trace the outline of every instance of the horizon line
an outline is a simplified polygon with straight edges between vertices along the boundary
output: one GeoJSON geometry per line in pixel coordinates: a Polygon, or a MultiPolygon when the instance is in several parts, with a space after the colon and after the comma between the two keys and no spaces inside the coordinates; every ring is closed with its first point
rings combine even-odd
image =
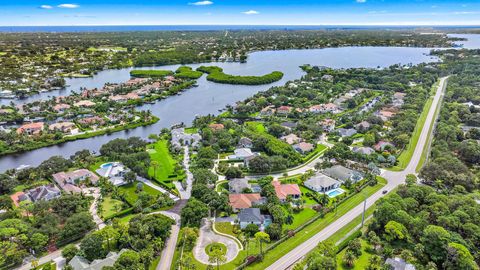
{"type": "Polygon", "coordinates": [[[391,23],[351,24],[347,24],[340,23],[336,24],[84,24],[62,25],[0,25],[0,27],[80,27],[84,26],[88,27],[95,26],[101,27],[102,26],[294,26],[298,27],[305,26],[370,26],[387,26],[410,27],[418,26],[427,27],[480,27],[480,23],[476,24],[411,24],[391,23]]]}

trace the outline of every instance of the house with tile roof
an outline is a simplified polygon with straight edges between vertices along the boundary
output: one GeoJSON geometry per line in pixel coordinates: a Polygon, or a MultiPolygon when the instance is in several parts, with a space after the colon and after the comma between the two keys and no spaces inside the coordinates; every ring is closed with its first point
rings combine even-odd
{"type": "Polygon", "coordinates": [[[339,165],[336,165],[329,168],[324,169],[323,173],[331,177],[340,181],[344,182],[349,179],[354,183],[355,183],[363,179],[363,174],[357,171],[349,169],[343,166],[339,165]]]}
{"type": "Polygon", "coordinates": [[[292,146],[298,152],[302,154],[305,154],[310,152],[316,147],[313,144],[305,142],[301,142],[292,146]]]}
{"type": "Polygon", "coordinates": [[[252,193],[248,194],[229,194],[229,203],[232,208],[234,212],[236,212],[241,209],[250,208],[253,206],[257,205],[261,205],[265,203],[267,199],[260,197],[262,196],[258,193],[252,193]]]}
{"type": "Polygon", "coordinates": [[[116,261],[120,256],[120,255],[126,251],[126,249],[121,249],[119,253],[113,252],[109,252],[105,258],[103,259],[98,259],[91,262],[90,262],[86,259],[83,257],[78,255],[74,256],[68,264],[70,266],[75,270],[101,270],[105,267],[112,267],[116,261]]]}
{"type": "Polygon", "coordinates": [[[42,201],[40,200],[48,201],[52,200],[61,196],[61,192],[56,186],[52,185],[44,185],[29,190],[25,192],[25,196],[33,202],[42,201]]]}
{"type": "Polygon", "coordinates": [[[282,202],[285,202],[288,197],[290,197],[293,199],[299,199],[301,195],[300,187],[296,184],[282,184],[278,181],[273,181],[272,184],[275,190],[276,195],[278,199],[282,202]]]}
{"type": "Polygon", "coordinates": [[[46,125],[42,122],[38,122],[34,123],[31,123],[25,124],[16,129],[16,133],[19,134],[35,135],[40,134],[43,130],[45,126],[46,125]]]}
{"type": "Polygon", "coordinates": [[[280,139],[286,142],[291,145],[295,144],[299,142],[300,142],[300,138],[296,135],[292,133],[281,137],[280,139]]]}
{"type": "Polygon", "coordinates": [[[54,180],[60,188],[67,192],[74,193],[80,193],[81,191],[80,185],[88,179],[92,184],[96,184],[100,178],[96,174],[86,169],[80,169],[75,171],[67,172],[60,172],[52,175],[54,180]]]}

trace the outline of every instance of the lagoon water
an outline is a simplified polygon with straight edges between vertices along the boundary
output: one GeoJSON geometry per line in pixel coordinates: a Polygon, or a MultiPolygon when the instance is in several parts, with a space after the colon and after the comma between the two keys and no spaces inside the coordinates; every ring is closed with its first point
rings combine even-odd
{"type": "MultiPolygon", "coordinates": [[[[223,68],[226,73],[238,75],[256,75],[263,74],[278,70],[284,73],[283,79],[272,84],[256,86],[226,85],[210,82],[203,76],[198,81],[198,87],[189,89],[180,95],[170,97],[153,104],[145,105],[137,109],[150,110],[161,120],[153,125],[82,140],[75,141],[22,153],[0,157],[0,171],[24,165],[37,165],[52,156],[59,155],[67,157],[82,149],[87,149],[98,152],[100,146],[115,138],[124,138],[132,136],[138,136],[144,138],[153,133],[159,133],[161,129],[182,122],[189,125],[197,115],[216,114],[227,105],[231,105],[268,88],[284,84],[288,81],[301,78],[303,71],[298,67],[304,64],[308,64],[336,68],[381,68],[390,66],[394,64],[418,64],[424,62],[438,61],[438,59],[429,55],[430,49],[426,48],[384,47],[342,47],[321,49],[270,51],[254,52],[249,55],[247,63],[208,63],[203,65],[217,65],[223,68]]],[[[69,87],[60,91],[39,94],[16,102],[20,103],[49,98],[53,96],[67,95],[73,91],[78,91],[80,87],[94,88],[103,86],[105,82],[118,83],[128,80],[130,68],[115,70],[108,70],[100,72],[92,78],[77,78],[68,80],[69,87]]],[[[164,69],[175,70],[179,65],[145,68],[148,69],[164,69]]],[[[188,65],[196,68],[202,64],[188,65]]]]}

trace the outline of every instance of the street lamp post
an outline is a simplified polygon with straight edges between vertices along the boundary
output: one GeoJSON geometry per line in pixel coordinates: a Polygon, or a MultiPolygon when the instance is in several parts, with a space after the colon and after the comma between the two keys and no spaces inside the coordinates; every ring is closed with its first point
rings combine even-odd
{"type": "Polygon", "coordinates": [[[361,229],[364,225],[365,217],[366,207],[367,197],[362,191],[361,193],[364,197],[364,202],[363,207],[362,218],[361,229]]]}

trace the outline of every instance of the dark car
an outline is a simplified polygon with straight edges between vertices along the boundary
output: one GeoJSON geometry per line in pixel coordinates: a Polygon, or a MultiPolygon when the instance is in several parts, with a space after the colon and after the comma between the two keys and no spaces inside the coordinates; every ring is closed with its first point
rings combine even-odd
{"type": "Polygon", "coordinates": [[[388,190],[384,190],[383,189],[382,194],[384,194],[388,193],[388,190]]]}

